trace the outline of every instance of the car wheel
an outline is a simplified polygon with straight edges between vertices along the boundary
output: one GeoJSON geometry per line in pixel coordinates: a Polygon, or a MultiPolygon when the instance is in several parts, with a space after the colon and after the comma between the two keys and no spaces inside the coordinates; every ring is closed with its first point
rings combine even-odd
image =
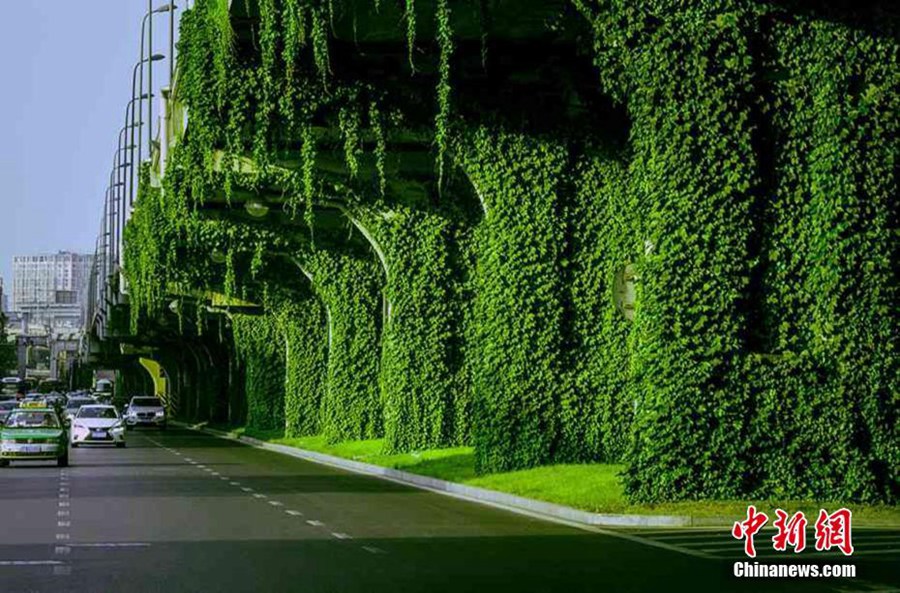
{"type": "Polygon", "coordinates": [[[70,448],[77,448],[79,446],[78,443],[72,442],[70,446],[72,447],[70,448]]]}
{"type": "Polygon", "coordinates": [[[126,447],[126,443],[122,442],[118,443],[116,443],[116,447],[119,448],[124,448],[126,447]]]}
{"type": "Polygon", "coordinates": [[[9,460],[4,459],[0,459],[0,467],[8,467],[10,464],[9,460]]]}
{"type": "Polygon", "coordinates": [[[58,467],[68,467],[69,463],[68,456],[67,454],[66,456],[58,458],[58,462],[57,463],[58,467]]]}

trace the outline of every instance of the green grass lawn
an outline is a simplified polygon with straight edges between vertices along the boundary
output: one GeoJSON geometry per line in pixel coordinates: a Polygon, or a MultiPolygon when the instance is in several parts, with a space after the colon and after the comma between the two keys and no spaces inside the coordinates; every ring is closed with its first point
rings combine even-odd
{"type": "Polygon", "coordinates": [[[631,504],[625,498],[619,475],[624,466],[613,464],[562,464],[504,473],[479,476],[475,474],[473,449],[469,447],[438,449],[395,455],[383,455],[383,440],[379,439],[327,444],[322,436],[286,438],[279,431],[265,432],[243,428],[230,430],[231,434],[251,436],[258,439],[381,466],[394,468],[414,473],[600,513],[622,514],[679,515],[721,518],[732,521],[745,516],[747,505],[751,503],[774,518],[774,508],[781,508],[791,513],[802,510],[810,521],[814,522],[820,508],[832,511],[847,505],[854,513],[854,525],[900,526],[900,507],[883,505],[843,504],[839,502],[781,501],[699,501],[653,504],[631,504]]]}

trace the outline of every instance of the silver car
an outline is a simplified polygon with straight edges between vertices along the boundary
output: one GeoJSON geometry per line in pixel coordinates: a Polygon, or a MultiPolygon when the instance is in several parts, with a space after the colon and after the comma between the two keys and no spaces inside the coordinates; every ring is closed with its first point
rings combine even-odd
{"type": "Polygon", "coordinates": [[[162,400],[156,397],[134,397],[129,404],[124,413],[126,424],[129,428],[140,426],[152,426],[165,430],[167,426],[167,415],[162,400]]]}
{"type": "Polygon", "coordinates": [[[93,398],[87,397],[74,397],[68,399],[64,411],[65,417],[68,422],[71,422],[77,414],[81,407],[87,405],[92,405],[98,403],[93,398]]]}

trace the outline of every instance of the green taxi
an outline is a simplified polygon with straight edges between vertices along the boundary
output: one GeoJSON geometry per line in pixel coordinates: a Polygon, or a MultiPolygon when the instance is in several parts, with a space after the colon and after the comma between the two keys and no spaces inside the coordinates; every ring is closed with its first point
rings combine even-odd
{"type": "Polygon", "coordinates": [[[55,410],[45,405],[37,406],[25,404],[23,406],[11,412],[0,430],[0,467],[8,466],[11,461],[56,460],[59,467],[68,467],[68,451],[69,441],[67,429],[55,410]]]}

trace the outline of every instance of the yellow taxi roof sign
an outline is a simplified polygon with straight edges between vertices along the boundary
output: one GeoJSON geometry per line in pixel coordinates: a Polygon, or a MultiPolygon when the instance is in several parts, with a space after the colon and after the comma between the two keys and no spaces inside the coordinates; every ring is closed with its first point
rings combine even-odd
{"type": "Polygon", "coordinates": [[[19,409],[48,409],[46,402],[40,401],[34,402],[25,402],[20,404],[19,409]]]}

